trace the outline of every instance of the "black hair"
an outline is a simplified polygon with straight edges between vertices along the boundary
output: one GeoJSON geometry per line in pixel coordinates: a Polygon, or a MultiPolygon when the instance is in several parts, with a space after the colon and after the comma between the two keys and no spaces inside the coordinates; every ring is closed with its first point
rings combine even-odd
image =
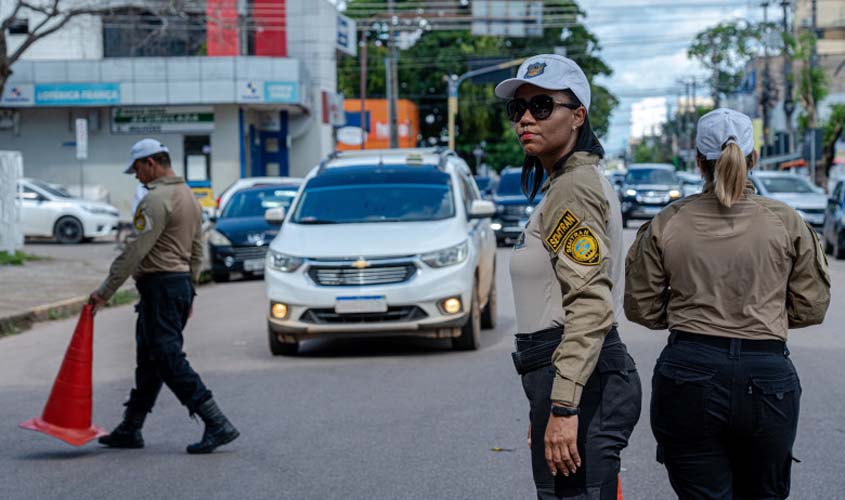
{"type": "MultiPolygon", "coordinates": [[[[584,123],[578,130],[578,137],[574,149],[556,162],[553,170],[560,169],[573,153],[581,151],[596,155],[600,158],[604,157],[605,152],[598,139],[592,130],[589,120],[589,116],[585,115],[584,123]]],[[[522,190],[531,203],[541,188],[543,181],[544,167],[536,156],[526,155],[523,163],[521,181],[522,190]]],[[[564,89],[563,93],[572,103],[581,106],[581,102],[570,89],[564,89]]]]}
{"type": "Polygon", "coordinates": [[[171,168],[171,160],[168,152],[160,152],[149,156],[144,159],[151,159],[162,166],[166,168],[171,168]]]}

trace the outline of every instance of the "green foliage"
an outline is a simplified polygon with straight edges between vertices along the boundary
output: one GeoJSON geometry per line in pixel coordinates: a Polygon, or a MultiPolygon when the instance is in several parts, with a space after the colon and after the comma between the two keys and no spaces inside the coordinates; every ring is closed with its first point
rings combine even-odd
{"type": "Polygon", "coordinates": [[[689,58],[696,59],[714,75],[714,80],[716,84],[713,89],[714,102],[719,103],[719,93],[732,91],[738,87],[744,76],[744,70],[748,62],[759,52],[763,35],[769,25],[749,23],[743,20],[720,23],[697,34],[687,52],[689,58]]]}
{"type": "Polygon", "coordinates": [[[5,265],[9,265],[22,266],[27,261],[33,261],[42,260],[42,258],[37,256],[18,251],[11,254],[5,251],[0,251],[0,266],[5,265]]]}
{"type": "MultiPolygon", "coordinates": [[[[447,75],[461,75],[469,70],[468,62],[471,58],[484,57],[515,59],[542,53],[553,53],[556,47],[565,47],[568,56],[578,63],[592,82],[599,75],[609,76],[613,70],[599,57],[600,45],[598,39],[577,20],[583,13],[573,0],[546,0],[545,5],[566,7],[566,13],[555,17],[556,22],[573,22],[567,29],[545,29],[541,38],[506,38],[472,35],[469,30],[425,31],[413,46],[401,52],[398,67],[399,97],[412,100],[420,109],[421,143],[426,145],[432,137],[440,144],[447,133],[447,75]]],[[[475,162],[472,152],[482,141],[486,142],[484,161],[497,171],[509,165],[521,165],[524,156],[504,112],[504,103],[494,95],[494,84],[479,84],[465,80],[459,90],[459,111],[457,119],[456,150],[473,166],[475,162]]],[[[374,28],[368,32],[367,67],[367,98],[382,98],[386,97],[385,80],[386,36],[374,28]]],[[[605,87],[593,84],[590,117],[592,127],[598,136],[605,135],[609,127],[609,116],[619,102],[605,87]]],[[[358,58],[344,57],[338,61],[338,88],[349,100],[360,97],[360,49],[358,58]]],[[[374,12],[373,3],[387,4],[370,0],[350,0],[347,15],[354,17],[362,11],[374,12]],[[356,4],[363,7],[356,11],[356,4]]],[[[407,2],[397,0],[398,7],[407,2]]]]}
{"type": "Polygon", "coordinates": [[[797,81],[796,90],[796,97],[802,105],[802,110],[798,117],[799,132],[803,133],[807,128],[816,127],[816,105],[829,94],[829,81],[824,69],[818,66],[813,69],[811,63],[812,54],[817,42],[815,34],[808,30],[803,32],[796,38],[788,35],[784,37],[788,55],[801,63],[800,68],[794,77],[797,81]]]}

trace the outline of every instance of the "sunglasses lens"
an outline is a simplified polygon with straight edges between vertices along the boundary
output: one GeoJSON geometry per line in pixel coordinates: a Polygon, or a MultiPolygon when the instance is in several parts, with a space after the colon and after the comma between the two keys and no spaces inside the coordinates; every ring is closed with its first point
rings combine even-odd
{"type": "Polygon", "coordinates": [[[529,105],[532,114],[536,119],[541,120],[547,119],[551,114],[553,110],[554,102],[550,96],[543,95],[539,95],[532,98],[529,105]]]}
{"type": "Polygon", "coordinates": [[[512,122],[516,122],[520,120],[524,113],[527,107],[526,102],[522,99],[514,99],[509,101],[507,105],[507,116],[512,122]]]}

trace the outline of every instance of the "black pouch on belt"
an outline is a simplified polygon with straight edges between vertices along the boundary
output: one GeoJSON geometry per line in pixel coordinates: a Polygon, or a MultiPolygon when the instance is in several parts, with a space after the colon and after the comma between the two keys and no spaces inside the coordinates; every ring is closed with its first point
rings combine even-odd
{"type": "Polygon", "coordinates": [[[562,340],[563,332],[563,326],[557,326],[527,334],[516,334],[516,352],[512,352],[512,358],[516,371],[520,376],[540,368],[551,365],[552,359],[552,355],[562,340]]]}

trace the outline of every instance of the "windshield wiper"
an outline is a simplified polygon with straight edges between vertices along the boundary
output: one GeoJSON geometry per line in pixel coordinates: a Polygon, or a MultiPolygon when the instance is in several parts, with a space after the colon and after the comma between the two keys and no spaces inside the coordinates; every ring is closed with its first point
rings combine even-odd
{"type": "Polygon", "coordinates": [[[294,221],[295,223],[300,224],[316,225],[319,224],[338,224],[339,222],[331,220],[319,219],[309,219],[305,220],[294,221]]]}

